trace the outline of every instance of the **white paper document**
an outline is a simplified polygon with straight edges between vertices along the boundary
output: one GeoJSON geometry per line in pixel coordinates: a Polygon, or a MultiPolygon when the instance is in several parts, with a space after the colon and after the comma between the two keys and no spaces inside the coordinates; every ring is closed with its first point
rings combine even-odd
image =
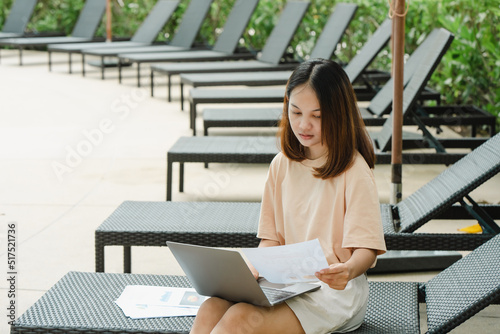
{"type": "Polygon", "coordinates": [[[329,266],[318,239],[315,239],[310,241],[282,246],[255,248],[244,248],[242,251],[250,262],[259,272],[259,274],[272,283],[279,283],[286,284],[304,282],[312,282],[319,281],[314,274],[316,272],[329,266]]]}
{"type": "Polygon", "coordinates": [[[201,304],[207,297],[199,295],[194,289],[190,288],[130,285],[126,287],[120,296],[115,302],[122,310],[126,316],[134,319],[162,317],[183,316],[195,316],[201,304]]]}

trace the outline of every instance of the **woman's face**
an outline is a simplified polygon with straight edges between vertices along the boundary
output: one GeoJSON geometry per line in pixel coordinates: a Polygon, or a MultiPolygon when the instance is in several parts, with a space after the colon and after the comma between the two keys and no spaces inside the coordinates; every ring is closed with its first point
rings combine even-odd
{"type": "Polygon", "coordinates": [[[289,98],[288,114],[292,131],[301,144],[306,148],[306,157],[309,159],[315,159],[326,153],[326,146],[322,145],[321,140],[321,114],[320,105],[315,92],[308,84],[304,84],[293,89],[289,98]]]}

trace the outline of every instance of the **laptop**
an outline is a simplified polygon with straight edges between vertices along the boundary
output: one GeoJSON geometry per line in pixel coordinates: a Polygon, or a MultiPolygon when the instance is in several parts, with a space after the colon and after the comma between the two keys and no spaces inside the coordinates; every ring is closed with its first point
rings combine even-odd
{"type": "Polygon", "coordinates": [[[256,280],[242,256],[238,251],[186,244],[167,241],[168,246],[198,294],[213,297],[219,297],[232,302],[245,302],[260,306],[273,306],[301,294],[319,289],[320,285],[312,283],[280,284],[271,283],[262,278],[256,280]]]}

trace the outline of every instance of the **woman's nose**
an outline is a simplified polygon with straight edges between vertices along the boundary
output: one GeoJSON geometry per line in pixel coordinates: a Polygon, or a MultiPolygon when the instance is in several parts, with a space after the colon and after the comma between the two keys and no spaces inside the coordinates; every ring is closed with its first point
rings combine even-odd
{"type": "Polygon", "coordinates": [[[300,122],[300,128],[304,130],[310,128],[311,124],[311,123],[307,118],[303,118],[300,122]]]}

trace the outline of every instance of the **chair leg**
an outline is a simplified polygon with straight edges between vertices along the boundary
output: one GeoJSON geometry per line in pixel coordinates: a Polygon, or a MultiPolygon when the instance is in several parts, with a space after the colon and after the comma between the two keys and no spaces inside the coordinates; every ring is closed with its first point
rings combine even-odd
{"type": "Polygon", "coordinates": [[[179,192],[184,192],[184,163],[180,163],[179,170],[179,192]]]}
{"type": "Polygon", "coordinates": [[[95,271],[98,272],[104,272],[105,264],[105,250],[104,245],[100,242],[99,238],[100,239],[96,234],[95,241],[95,271]]]}
{"type": "Polygon", "coordinates": [[[183,89],[184,85],[181,81],[180,86],[180,97],[181,111],[185,110],[184,109],[183,107],[184,105],[184,98],[183,89]]]}
{"type": "Polygon", "coordinates": [[[150,77],[150,89],[151,97],[155,96],[154,95],[154,72],[155,71],[151,70],[150,77]]]}
{"type": "Polygon", "coordinates": [[[141,75],[140,72],[140,62],[138,62],[137,65],[137,87],[141,87],[140,76],[141,75]]]}
{"type": "Polygon", "coordinates": [[[51,71],[51,64],[52,66],[51,61],[51,53],[52,52],[48,51],[48,68],[50,73],[51,71]]]}
{"type": "Polygon", "coordinates": [[[171,201],[172,191],[172,163],[171,161],[167,161],[167,175],[166,180],[166,201],[171,201]]]}
{"type": "Polygon", "coordinates": [[[124,246],[124,273],[131,273],[131,247],[129,246],[124,246]]]}
{"type": "Polygon", "coordinates": [[[169,73],[167,76],[167,98],[168,102],[171,102],[171,76],[169,73]]]}
{"type": "Polygon", "coordinates": [[[118,65],[117,63],[118,71],[118,81],[121,85],[122,81],[122,69],[121,58],[118,58],[118,65]]]}
{"type": "Polygon", "coordinates": [[[104,60],[104,56],[102,56],[101,59],[101,79],[103,80],[105,79],[104,70],[105,72],[104,62],[105,58],[104,60]]]}
{"type": "Polygon", "coordinates": [[[193,131],[193,136],[196,136],[196,120],[197,114],[196,107],[196,103],[193,101],[191,105],[191,127],[193,131]]]}
{"type": "Polygon", "coordinates": [[[85,56],[82,52],[81,56],[82,66],[82,76],[85,77],[85,56]]]}
{"type": "Polygon", "coordinates": [[[68,61],[69,67],[69,74],[72,74],[72,55],[71,51],[68,55],[69,57],[68,61]]]}

